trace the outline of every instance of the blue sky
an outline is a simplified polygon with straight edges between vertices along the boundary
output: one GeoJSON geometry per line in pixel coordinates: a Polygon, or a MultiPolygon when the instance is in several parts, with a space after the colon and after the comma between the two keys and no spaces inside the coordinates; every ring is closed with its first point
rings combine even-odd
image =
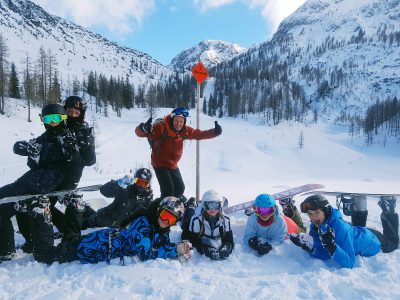
{"type": "Polygon", "coordinates": [[[166,65],[181,51],[191,47],[206,39],[216,39],[236,43],[246,48],[269,39],[276,30],[281,20],[292,12],[306,0],[165,0],[57,0],[32,0],[50,13],[63,17],[92,31],[99,33],[109,39],[118,43],[144,52],[166,65]]]}

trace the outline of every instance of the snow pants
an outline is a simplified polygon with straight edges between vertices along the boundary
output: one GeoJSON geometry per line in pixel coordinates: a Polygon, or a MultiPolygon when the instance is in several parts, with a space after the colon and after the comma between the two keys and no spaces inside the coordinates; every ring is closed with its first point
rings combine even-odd
{"type": "Polygon", "coordinates": [[[179,168],[174,169],[162,168],[154,168],[155,173],[159,183],[161,192],[161,199],[168,196],[172,196],[179,197],[183,194],[185,190],[185,186],[180,172],[179,168]]]}
{"type": "Polygon", "coordinates": [[[371,231],[376,235],[381,243],[381,248],[383,253],[388,253],[398,249],[399,243],[399,218],[397,213],[386,212],[381,214],[381,219],[383,230],[383,234],[378,231],[374,229],[368,228],[371,231]]]}

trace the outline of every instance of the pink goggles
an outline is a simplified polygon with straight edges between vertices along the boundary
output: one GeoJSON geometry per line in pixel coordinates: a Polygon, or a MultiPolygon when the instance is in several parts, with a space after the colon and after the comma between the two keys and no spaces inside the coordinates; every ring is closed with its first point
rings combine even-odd
{"type": "Polygon", "coordinates": [[[268,216],[274,213],[275,211],[275,207],[256,207],[254,208],[256,215],[261,216],[268,216]]]}

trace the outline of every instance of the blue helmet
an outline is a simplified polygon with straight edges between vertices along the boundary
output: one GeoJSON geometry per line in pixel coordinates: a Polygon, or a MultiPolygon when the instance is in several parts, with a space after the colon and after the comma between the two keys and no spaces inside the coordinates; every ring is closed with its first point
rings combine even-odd
{"type": "Polygon", "coordinates": [[[254,201],[254,206],[257,207],[265,208],[268,207],[274,207],[276,206],[276,202],[272,195],[265,194],[261,194],[257,196],[254,201]]]}

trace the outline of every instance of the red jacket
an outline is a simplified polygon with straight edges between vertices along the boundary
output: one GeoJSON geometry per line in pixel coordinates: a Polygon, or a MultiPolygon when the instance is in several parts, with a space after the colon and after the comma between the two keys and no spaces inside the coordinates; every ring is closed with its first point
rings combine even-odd
{"type": "Polygon", "coordinates": [[[204,131],[195,129],[185,125],[181,131],[177,132],[171,128],[171,119],[170,115],[167,115],[162,122],[155,123],[153,127],[152,132],[148,134],[143,132],[138,126],[135,130],[136,135],[140,137],[145,137],[155,142],[152,147],[151,161],[153,168],[161,168],[176,169],[178,163],[181,158],[183,150],[183,141],[186,139],[193,139],[197,140],[210,139],[216,137],[214,130],[215,128],[204,131]],[[164,133],[165,129],[167,133],[164,133]]]}

